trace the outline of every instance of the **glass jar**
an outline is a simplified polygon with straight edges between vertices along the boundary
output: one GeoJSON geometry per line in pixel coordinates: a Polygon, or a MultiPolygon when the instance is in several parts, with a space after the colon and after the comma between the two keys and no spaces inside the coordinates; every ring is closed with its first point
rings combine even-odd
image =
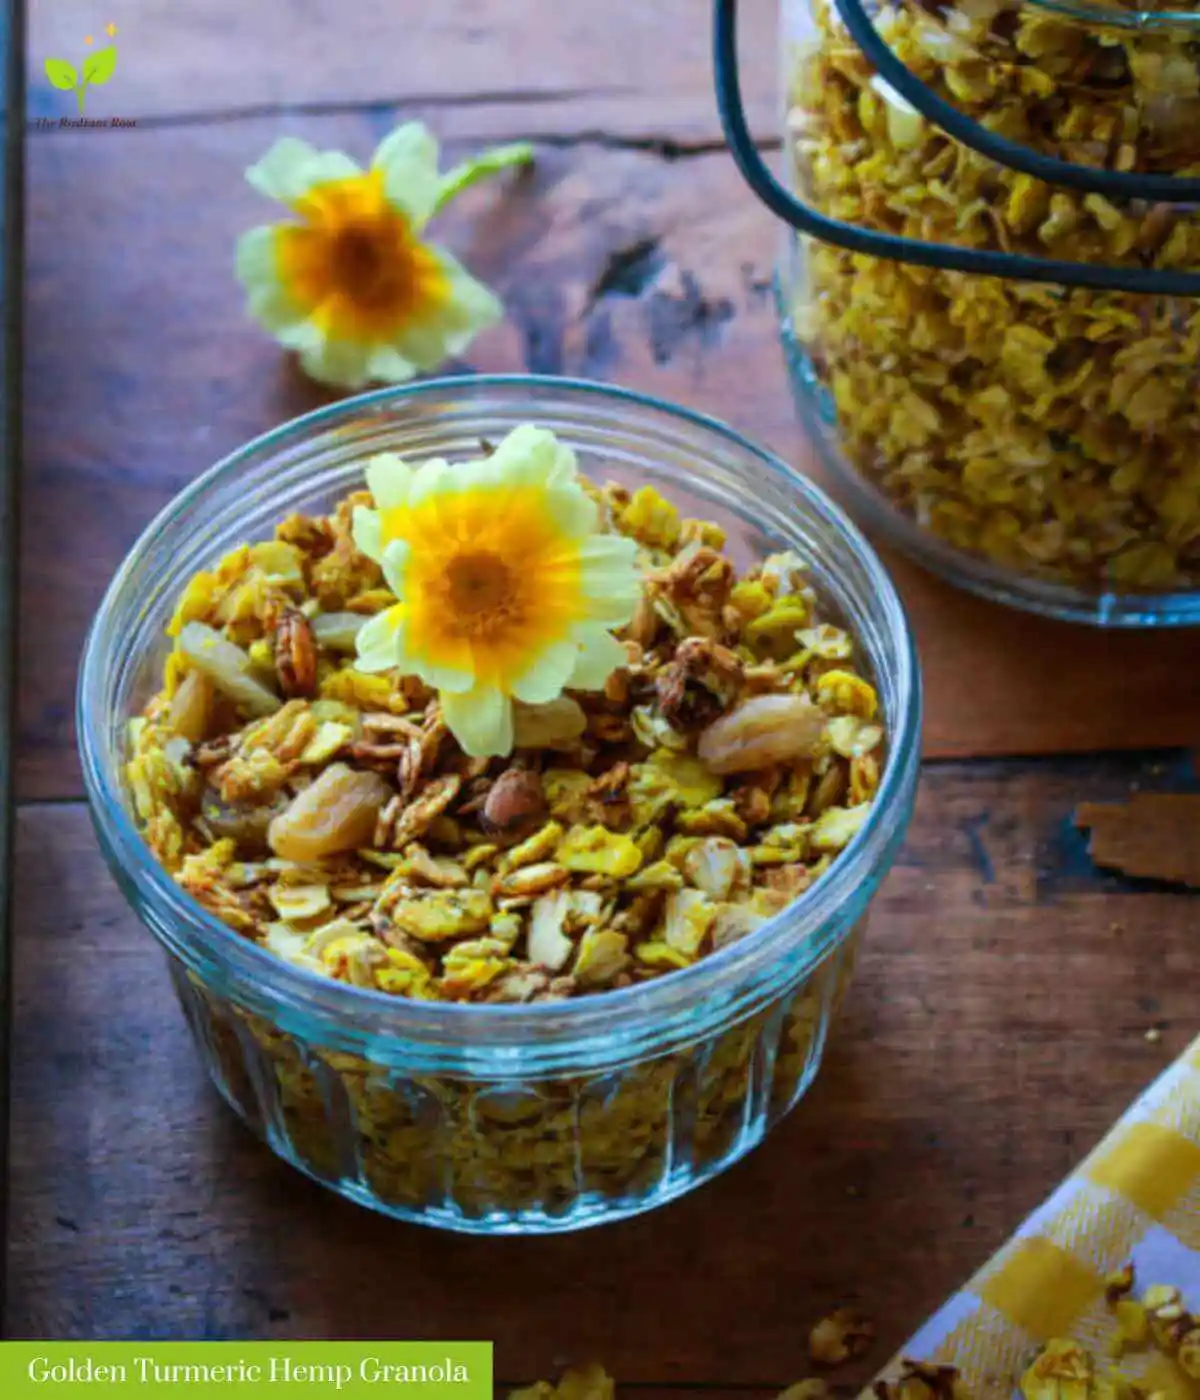
{"type": "Polygon", "coordinates": [[[870,900],[895,856],[911,814],[918,762],[919,682],[909,629],[892,585],[873,551],[834,505],[776,460],[714,421],[622,391],[569,381],[519,376],[438,381],[365,396],[315,412],[252,443],[193,483],[150,525],[116,574],[93,625],[81,667],[77,721],[87,791],[102,850],[127,899],[164,948],[184,1012],[205,1065],[227,1103],[283,1158],[344,1195],[396,1217],[478,1233],[560,1231],[641,1212],[694,1188],[751,1149],[805,1091],[820,1063],[828,1027],[846,985],[870,900]],[[242,541],[263,538],[291,511],[321,512],[360,483],[364,458],[383,449],[414,459],[465,457],[525,420],[550,428],[577,451],[585,472],[651,486],[728,529],[730,546],[746,563],[778,548],[794,548],[810,563],[812,584],[858,641],[879,695],[890,743],[880,788],[866,825],[824,878],[762,928],[685,970],[629,988],[566,1001],[517,1006],[412,1001],[322,978],[275,957],[221,924],[188,898],[151,856],[138,831],[122,778],[127,720],[158,687],[168,644],[164,631],[182,583],[242,541]]]}
{"type": "Polygon", "coordinates": [[[1200,274],[1200,102],[1200,13],[1144,14],[1114,0],[1102,6],[1027,0],[783,0],[784,166],[789,188],[777,183],[749,141],[735,73],[735,0],[715,0],[718,87],[731,146],[753,188],[791,225],[778,281],[787,361],[803,418],[860,517],[924,564],[975,591],[1042,613],[1111,625],[1168,625],[1200,622],[1200,274]]]}

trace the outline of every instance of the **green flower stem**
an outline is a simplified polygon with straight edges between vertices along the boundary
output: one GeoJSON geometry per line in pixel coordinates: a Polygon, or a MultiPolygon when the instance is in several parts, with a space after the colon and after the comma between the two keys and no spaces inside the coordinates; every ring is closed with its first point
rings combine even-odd
{"type": "Polygon", "coordinates": [[[520,142],[489,150],[454,167],[444,175],[433,213],[439,212],[463,191],[479,181],[512,167],[532,164],[535,152],[529,143],[520,142]]]}

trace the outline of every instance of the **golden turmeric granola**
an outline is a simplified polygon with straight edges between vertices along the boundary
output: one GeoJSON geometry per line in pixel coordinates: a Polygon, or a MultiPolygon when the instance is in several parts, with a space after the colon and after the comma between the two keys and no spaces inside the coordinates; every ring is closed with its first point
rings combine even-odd
{"type": "MultiPolygon", "coordinates": [[[[1200,399],[1197,395],[1200,313],[1191,301],[1005,280],[883,261],[803,240],[791,308],[793,329],[836,410],[840,443],[854,466],[917,524],[956,547],[1026,575],[1090,588],[1162,591],[1195,586],[1200,577],[1200,399]]],[[[798,185],[820,211],[861,226],[920,240],[1078,261],[1182,269],[1200,265],[1200,219],[1185,206],[1113,201],[1043,183],[958,146],[923,119],[874,70],[840,24],[831,0],[812,0],[816,31],[793,56],[788,136],[798,185]]],[[[873,6],[876,26],[900,58],[946,99],[993,130],[1064,160],[1127,171],[1194,174],[1200,169],[1200,73],[1187,32],[1091,28],[1003,0],[949,0],[934,7],[891,3],[873,6]]]]}
{"type": "Polygon", "coordinates": [[[446,729],[435,694],[411,677],[357,671],[353,645],[358,626],[395,601],[349,536],[352,509],[370,498],[357,492],[325,518],[291,517],[267,543],[241,547],[184,588],[170,630],[175,639],[161,690],[133,723],[128,779],[150,848],[189,894],[232,928],[286,960],[333,978],[410,999],[521,1003],[591,994],[667,975],[744,936],[817,881],[863,824],[878,785],[885,736],[875,693],[848,634],[825,618],[797,556],[778,554],[738,575],[714,525],[681,520],[673,506],[648,487],[633,494],[611,485],[593,493],[606,526],[639,542],[645,604],[622,635],[627,661],[602,692],[570,692],[547,705],[518,707],[515,751],[507,758],[469,758],[446,729]]]}

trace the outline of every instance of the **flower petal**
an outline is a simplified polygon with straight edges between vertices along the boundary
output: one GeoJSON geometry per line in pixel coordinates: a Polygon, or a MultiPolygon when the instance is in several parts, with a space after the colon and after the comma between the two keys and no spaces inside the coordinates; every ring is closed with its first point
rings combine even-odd
{"type": "Polygon", "coordinates": [[[582,591],[589,602],[589,613],[592,618],[614,624],[625,623],[631,618],[640,596],[641,585],[637,559],[637,545],[634,540],[617,534],[595,535],[580,544],[578,553],[582,591]]]}
{"type": "Polygon", "coordinates": [[[308,343],[300,352],[300,363],[305,372],[313,379],[332,386],[353,389],[360,389],[368,382],[367,367],[370,352],[369,347],[359,343],[320,336],[315,342],[308,343]]]}
{"type": "Polygon", "coordinates": [[[507,755],[511,752],[514,739],[513,728],[512,701],[495,688],[487,685],[479,685],[463,694],[441,695],[442,714],[446,724],[465,752],[474,757],[507,755]]]}
{"type": "Polygon", "coordinates": [[[444,276],[449,284],[450,294],[441,309],[441,320],[451,333],[448,343],[450,353],[459,353],[478,332],[505,319],[503,304],[493,291],[469,273],[455,257],[442,248],[434,250],[444,276]]]}
{"type": "Polygon", "coordinates": [[[257,164],[247,169],[246,177],[251,186],[269,197],[290,205],[301,198],[313,185],[360,174],[360,168],[346,155],[337,151],[318,151],[306,142],[293,137],[284,137],[277,141],[257,164]]]}
{"type": "Polygon", "coordinates": [[[461,467],[452,469],[444,458],[434,458],[425,462],[414,471],[407,501],[411,508],[416,509],[432,497],[451,489],[469,484],[461,467]]]}
{"type": "Polygon", "coordinates": [[[294,325],[284,327],[275,333],[277,340],[281,346],[301,354],[310,350],[319,351],[326,338],[324,332],[310,320],[297,321],[294,325]]]}
{"type": "Polygon", "coordinates": [[[402,539],[391,539],[383,550],[381,562],[385,579],[389,587],[398,599],[404,600],[406,590],[405,571],[411,551],[409,544],[402,539]]]}
{"type": "Polygon", "coordinates": [[[309,187],[306,177],[307,169],[318,153],[310,144],[294,137],[284,137],[276,141],[257,163],[246,170],[246,179],[254,188],[268,197],[286,202],[309,187]]]}
{"type": "Polygon", "coordinates": [[[542,649],[523,673],[511,681],[511,692],[514,698],[529,704],[545,704],[559,696],[575,668],[579,654],[578,644],[571,639],[552,643],[542,649]]]}
{"type": "Polygon", "coordinates": [[[597,627],[586,631],[583,635],[576,634],[579,645],[574,668],[566,684],[567,688],[589,691],[601,690],[614,671],[628,663],[628,657],[623,645],[606,630],[597,627]]]}
{"type": "Polygon", "coordinates": [[[377,508],[382,511],[405,505],[407,501],[414,473],[397,453],[380,453],[370,458],[365,470],[367,486],[373,497],[377,508]]]}
{"type": "Polygon", "coordinates": [[[577,471],[575,454],[569,446],[561,442],[548,430],[529,424],[522,424],[512,430],[500,441],[488,461],[514,481],[547,486],[562,486],[574,481],[577,471]]]}
{"type": "Polygon", "coordinates": [[[438,248],[435,252],[447,285],[447,294],[417,309],[408,323],[398,329],[392,339],[392,347],[421,370],[432,370],[442,364],[446,358],[462,353],[479,332],[504,320],[503,304],[486,286],[474,278],[448,253],[438,248]]]}
{"type": "Polygon", "coordinates": [[[236,244],[235,261],[235,272],[242,285],[249,291],[259,287],[275,286],[279,284],[277,251],[276,246],[276,226],[260,225],[247,231],[240,236],[236,244]]]}
{"type": "Polygon", "coordinates": [[[260,226],[243,233],[236,244],[235,273],[247,294],[247,310],[272,335],[291,328],[306,319],[306,310],[295,303],[279,275],[276,239],[277,229],[272,226],[260,226]]]}
{"type": "Polygon", "coordinates": [[[357,668],[369,672],[387,671],[396,667],[403,652],[403,606],[396,605],[369,618],[359,630],[356,637],[357,668]]]}
{"type": "Polygon", "coordinates": [[[597,507],[578,482],[577,461],[573,450],[547,430],[523,423],[509,432],[486,461],[486,465],[498,480],[503,477],[505,485],[540,488],[545,492],[544,503],[562,534],[572,539],[586,535],[597,528],[599,519],[597,507]]]}
{"type": "Polygon", "coordinates": [[[418,366],[390,345],[377,345],[371,349],[368,365],[368,376],[373,381],[396,384],[408,382],[418,374],[418,366]]]}
{"type": "Polygon", "coordinates": [[[460,695],[470,691],[477,683],[477,678],[473,671],[447,663],[440,663],[432,660],[425,656],[411,658],[411,670],[428,685],[433,687],[443,694],[460,695]]]}
{"type": "Polygon", "coordinates": [[[421,122],[408,122],[393,131],[381,142],[374,155],[371,165],[383,173],[385,194],[389,202],[407,214],[418,232],[433,213],[441,188],[441,179],[438,169],[438,142],[421,122]]]}
{"type": "Polygon", "coordinates": [[[363,506],[356,506],[353,511],[352,524],[352,538],[357,549],[363,554],[377,563],[383,562],[382,520],[379,512],[363,506]]]}
{"type": "Polygon", "coordinates": [[[544,497],[545,507],[554,520],[558,529],[565,538],[572,541],[582,541],[599,527],[600,519],[597,505],[576,482],[568,485],[547,488],[544,497]]]}

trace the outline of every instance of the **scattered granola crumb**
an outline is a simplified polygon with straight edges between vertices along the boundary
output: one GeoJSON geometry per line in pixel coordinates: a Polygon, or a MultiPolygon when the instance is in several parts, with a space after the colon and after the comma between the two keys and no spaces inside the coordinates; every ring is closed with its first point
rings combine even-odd
{"type": "Polygon", "coordinates": [[[509,1400],[615,1400],[615,1382],[597,1362],[584,1365],[569,1369],[561,1377],[557,1385],[544,1381],[509,1392],[509,1400]]]}
{"type": "Polygon", "coordinates": [[[877,1400],[971,1400],[961,1381],[957,1368],[951,1365],[922,1362],[903,1357],[900,1364],[900,1374],[894,1378],[877,1379],[871,1390],[877,1400]]]}
{"type": "Polygon", "coordinates": [[[1108,1274],[1104,1280],[1106,1301],[1111,1305],[1132,1292],[1135,1282],[1135,1271],[1131,1261],[1120,1268],[1108,1274]]]}
{"type": "Polygon", "coordinates": [[[1062,1400],[1068,1396],[1086,1400],[1095,1393],[1096,1372],[1092,1357],[1081,1345],[1070,1339],[1055,1338],[1048,1341],[1020,1379],[1020,1390],[1026,1400],[1062,1400]]]}
{"type": "Polygon", "coordinates": [[[809,1337],[809,1354],[813,1362],[825,1366],[836,1366],[848,1360],[863,1356],[869,1350],[875,1335],[874,1325],[866,1315],[852,1308],[839,1308],[816,1324],[809,1337]]]}
{"type": "Polygon", "coordinates": [[[832,1393],[828,1385],[824,1380],[814,1378],[795,1382],[778,1395],[777,1400],[828,1400],[832,1393]]]}
{"type": "MultiPolygon", "coordinates": [[[[1135,1281],[1133,1263],[1128,1263],[1105,1278],[1105,1298],[1118,1321],[1119,1355],[1125,1346],[1140,1346],[1151,1340],[1191,1379],[1200,1379],[1200,1325],[1183,1307],[1179,1290],[1171,1285],[1148,1286],[1139,1303],[1132,1299],[1135,1281]]],[[[1053,1338],[1044,1344],[1017,1382],[1023,1400],[1165,1400],[1160,1392],[1146,1393],[1115,1367],[1099,1367],[1092,1353],[1072,1338],[1053,1338]]],[[[869,1389],[875,1400],[974,1400],[954,1365],[902,1358],[897,1375],[878,1378],[869,1389]]],[[[824,1358],[838,1353],[838,1361],[862,1355],[874,1337],[873,1325],[859,1312],[842,1307],[817,1324],[810,1339],[810,1355],[822,1364],[838,1364],[824,1358]]],[[[567,1372],[557,1387],[544,1381],[511,1393],[508,1400],[615,1400],[614,1382],[598,1365],[567,1372]]],[[[775,1400],[831,1400],[833,1393],[825,1379],[810,1378],[791,1383],[775,1400]]]]}
{"type": "Polygon", "coordinates": [[[1151,1044],[1157,1044],[1161,1042],[1162,1036],[1162,1030],[1158,1027],[1151,1027],[1145,1031],[1144,1036],[1145,1041],[1151,1044]]]}

